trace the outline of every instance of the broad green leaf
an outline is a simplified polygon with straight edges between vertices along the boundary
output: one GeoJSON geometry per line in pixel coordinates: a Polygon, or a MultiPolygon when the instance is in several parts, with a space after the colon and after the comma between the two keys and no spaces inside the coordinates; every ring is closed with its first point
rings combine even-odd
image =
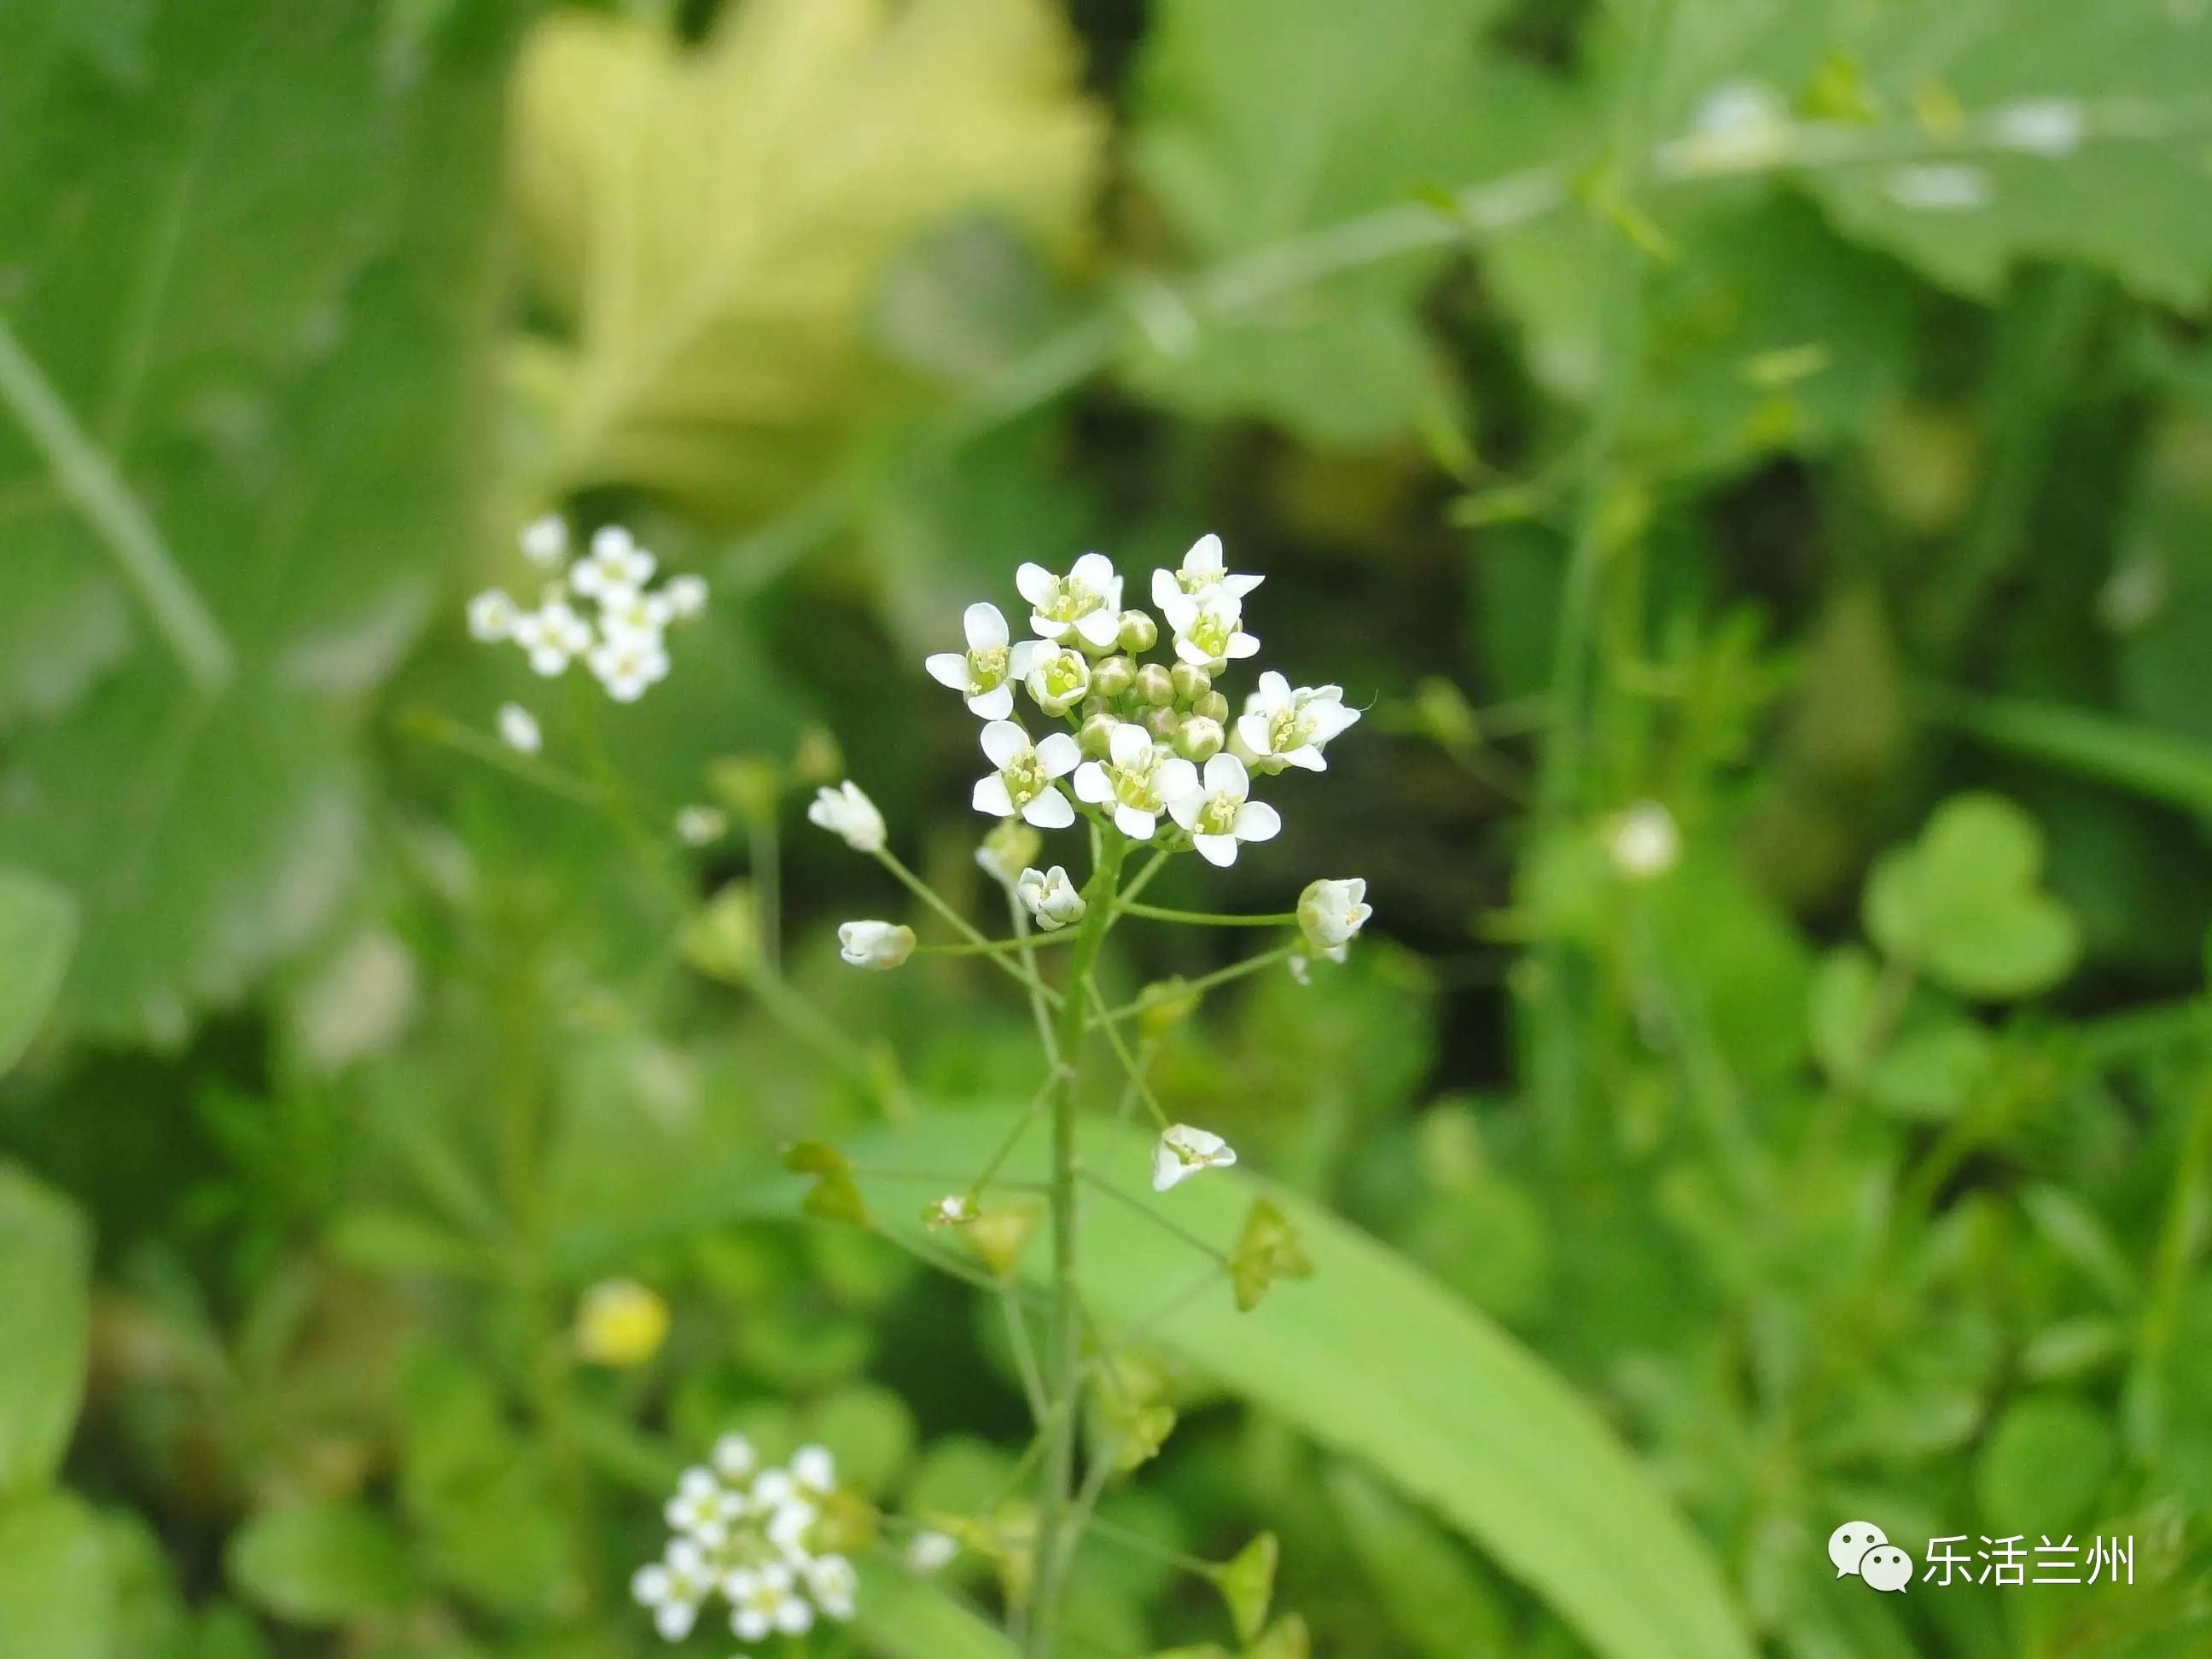
{"type": "MultiPolygon", "coordinates": [[[[1329,0],[1170,0],[1156,8],[1136,70],[1133,159],[1139,177],[1162,204],[1194,264],[1223,260],[1380,209],[1413,204],[1421,191],[1464,184],[1505,170],[1544,94],[1533,77],[1510,77],[1485,65],[1479,31],[1500,9],[1494,0],[1411,0],[1383,8],[1350,9],[1329,0]]],[[[1189,318],[1171,298],[1152,308],[1151,348],[1132,363],[1133,378],[1147,392],[1199,415],[1257,415],[1324,443],[1369,444],[1408,434],[1447,398],[1449,383],[1416,309],[1443,255],[1393,259],[1218,321],[1189,318]]]]}
{"type": "Polygon", "coordinates": [[[0,1330],[8,1334],[0,1345],[0,1502],[41,1487],[58,1469],[75,1425],[85,1379],[88,1341],[90,1242],[74,1206],[12,1164],[0,1164],[0,1330]]]}
{"type": "Polygon", "coordinates": [[[1512,1652],[1510,1628],[1499,1597],[1462,1548],[1427,1517],[1351,1465],[1337,1465],[1327,1474],[1328,1492],[1356,1556],[1381,1603],[1428,1659],[1473,1659],[1512,1652]]]}
{"type": "Polygon", "coordinates": [[[420,1587],[403,1540],[391,1523],[372,1509],[355,1502],[334,1502],[264,1510],[247,1522],[231,1539],[226,1555],[227,1575],[240,1594],[266,1612],[289,1623],[307,1626],[334,1625],[368,1615],[398,1612],[418,1598],[420,1587]]]}
{"type": "Polygon", "coordinates": [[[0,869],[0,1076],[4,1076],[21,1055],[58,992],[76,937],[77,910],[69,894],[49,883],[19,871],[0,869]]]}
{"type": "MultiPolygon", "coordinates": [[[[228,639],[236,672],[219,695],[191,688],[121,599],[103,546],[73,514],[41,506],[29,520],[27,556],[0,559],[0,718],[27,711],[43,718],[0,761],[0,852],[72,891],[83,931],[58,1012],[69,1025],[109,1037],[179,1042],[204,1008],[232,1002],[324,921],[351,879],[357,829],[345,726],[428,612],[441,565],[464,540],[475,359],[463,347],[485,278],[500,116],[495,86],[523,0],[499,0],[416,41],[405,62],[386,58],[381,6],[364,0],[303,9],[273,0],[156,0],[101,9],[134,21],[88,35],[64,0],[27,0],[0,16],[0,264],[9,270],[8,325],[228,639]]],[[[0,486],[37,485],[46,468],[13,419],[0,414],[0,486]]]]}
{"type": "Polygon", "coordinates": [[[0,1652],[11,1659],[121,1659],[115,1648],[116,1587],[110,1549],[98,1517],[79,1499],[64,1492],[0,1502],[0,1652]]]}
{"type": "Polygon", "coordinates": [[[2212,744],[2091,710],[2072,707],[1948,693],[1929,701],[1930,718],[1996,750],[2047,765],[2069,774],[2201,813],[2212,814],[2212,744]]]}
{"type": "Polygon", "coordinates": [[[1937,809],[1915,844],[1886,855],[1869,880],[1864,900],[1866,931],[1881,948],[1963,996],[1993,1000],[2031,996],[2064,978],[2079,954],[2079,930],[2069,911],[2039,887],[2043,855],[2042,835],[2032,817],[2012,802],[1989,793],[1955,795],[1937,809]]]}
{"type": "Polygon", "coordinates": [[[2166,0],[2107,0],[2091,7],[2064,0],[1957,0],[1937,13],[1911,4],[1845,9],[1851,28],[1833,44],[1856,61],[1881,118],[1902,127],[1915,118],[1944,133],[1954,106],[1972,155],[1928,165],[1958,169],[1959,188],[1934,191],[1939,200],[1973,198],[1977,206],[1923,208],[1927,180],[1907,166],[1841,167],[1809,173],[1806,182],[1845,234],[1894,252],[1936,281],[1979,297],[1995,298],[2010,269],[2029,259],[2069,259],[2107,270],[2146,299],[2193,308],[2212,294],[2212,224],[2197,210],[2206,132],[2205,88],[2212,82],[2212,15],[2166,0]]]}
{"type": "Polygon", "coordinates": [[[539,27],[519,81],[516,190],[534,279],[572,334],[559,352],[549,486],[633,483],[714,520],[747,520],[787,503],[815,480],[839,444],[865,422],[910,399],[914,387],[870,342],[866,305],[906,244],[953,217],[996,212],[1062,258],[1079,243],[1103,134],[1098,115],[1076,94],[1075,48],[1055,10],[1036,0],[927,0],[893,9],[860,0],[757,0],[725,11],[709,41],[694,51],[655,25],[566,12],[539,27]]]}
{"type": "MultiPolygon", "coordinates": [[[[1132,1202],[1087,1206],[1082,1249],[1085,1297],[1107,1330],[1146,1323],[1148,1341],[1343,1455],[1358,1460],[1467,1535],[1546,1601],[1605,1659],[1729,1659],[1752,1651],[1715,1565],[1688,1527],[1591,1409],[1510,1338],[1386,1249],[1318,1206],[1231,1170],[1188,1182],[1167,1200],[1131,1192],[1132,1202]],[[1253,1313],[1237,1315],[1225,1280],[1213,1295],[1169,1306],[1193,1272],[1191,1248],[1144,1217],[1155,1202],[1182,1225],[1226,1250],[1258,1196],[1274,1201],[1295,1226],[1316,1266],[1311,1281],[1282,1285],[1253,1313]]],[[[981,1112],[931,1119],[854,1148],[865,1167],[981,1169],[1006,1131],[1006,1118],[981,1112]]],[[[1150,1139],[1100,1124],[1089,1130],[1086,1164],[1127,1191],[1142,1185],[1150,1139]]],[[[919,1237],[909,1187],[888,1183],[875,1207],[919,1237]]],[[[1010,1176],[1033,1180],[1040,1171],[1040,1139],[1033,1136],[1006,1167],[1010,1176]]],[[[794,1212],[798,1187],[789,1181],[756,1194],[764,1207],[794,1212]]],[[[1023,1270],[1035,1279],[1042,1259],[1032,1252],[1023,1270]]]]}

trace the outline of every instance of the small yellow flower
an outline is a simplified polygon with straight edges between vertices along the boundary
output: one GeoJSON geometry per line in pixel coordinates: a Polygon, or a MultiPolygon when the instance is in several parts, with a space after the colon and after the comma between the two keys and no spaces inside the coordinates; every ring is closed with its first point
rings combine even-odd
{"type": "Polygon", "coordinates": [[[579,1353],[587,1362],[617,1368],[630,1368],[643,1364],[657,1352],[667,1334],[672,1316],[666,1302],[654,1291],[631,1279],[613,1279],[591,1286],[580,1300],[575,1326],[575,1340],[579,1353]]]}

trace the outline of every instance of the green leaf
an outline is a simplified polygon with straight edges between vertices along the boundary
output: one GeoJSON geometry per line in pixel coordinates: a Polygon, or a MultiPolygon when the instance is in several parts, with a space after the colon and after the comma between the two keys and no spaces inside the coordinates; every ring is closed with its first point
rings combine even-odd
{"type": "Polygon", "coordinates": [[[98,1517],[77,1498],[64,1492],[0,1503],[0,1651],[13,1659],[110,1659],[115,1655],[116,1588],[111,1554],[98,1517]]]}
{"type": "Polygon", "coordinates": [[[1266,1623],[1273,1595],[1280,1544],[1273,1532],[1261,1532],[1231,1559],[1215,1570],[1214,1579],[1227,1604],[1239,1639],[1249,1643],[1256,1638],[1266,1623]]]}
{"type": "Polygon", "coordinates": [[[2012,699],[1986,698],[1948,693],[1930,699],[1925,711],[1936,724],[1957,730],[1992,748],[2088,780],[2203,814],[2212,814],[2212,744],[2088,709],[2012,699]]]}
{"type": "Polygon", "coordinates": [[[2117,1460],[2117,1436],[2103,1417],[2075,1398],[2052,1395],[2027,1396],[2008,1405],[1978,1454],[1974,1472],[1976,1494],[1984,1523],[1995,1531],[2062,1537],[2078,1522],[2094,1520],[2093,1507],[2117,1460]]]}
{"type": "MultiPolygon", "coordinates": [[[[449,554],[465,542],[477,362],[465,349],[487,275],[501,117],[495,89],[524,0],[495,0],[416,46],[404,73],[386,58],[378,5],[296,8],[280,0],[143,0],[131,29],[84,33],[71,0],[27,0],[0,13],[0,267],[10,271],[8,324],[76,427],[145,515],[237,654],[237,671],[220,696],[190,687],[124,609],[103,546],[74,514],[37,503],[27,558],[0,558],[0,719],[33,712],[49,721],[9,744],[0,771],[0,853],[68,887],[80,904],[83,934],[58,1012],[68,1024],[104,1037],[179,1042],[206,1007],[230,1003],[326,918],[354,874],[355,813],[346,726],[426,615],[449,554]]],[[[0,478],[11,485],[46,475],[16,420],[0,416],[0,478]]]]}
{"type": "Polygon", "coordinates": [[[404,1545],[389,1521],[358,1502],[333,1502],[265,1510],[252,1518],[233,1536],[225,1558],[228,1577],[240,1593],[266,1612],[291,1623],[310,1626],[334,1625],[365,1616],[400,1611],[416,1600],[420,1589],[404,1545]]]}
{"type": "Polygon", "coordinates": [[[0,1500],[40,1488],[58,1468],[76,1419],[86,1376],[88,1345],[90,1241],[74,1206],[11,1164],[0,1164],[0,1330],[9,1334],[0,1344],[0,1500]]]}
{"type": "Polygon", "coordinates": [[[67,893],[49,883],[21,872],[0,868],[0,1077],[17,1061],[57,996],[76,937],[76,907],[67,893]]]}
{"type": "Polygon", "coordinates": [[[540,27],[517,88],[517,189],[533,276],[572,332],[559,362],[550,482],[560,487],[621,482],[652,489],[709,520],[743,520],[787,504],[817,478],[839,444],[867,420],[911,400],[915,386],[879,355],[868,336],[866,303],[905,246],[952,217],[994,211],[1063,258],[1080,242],[1103,129],[1097,113],[1076,94],[1076,54],[1057,10],[1036,0],[929,0],[891,9],[858,0],[758,0],[726,11],[707,44],[693,50],[657,26],[568,11],[540,27]]]}
{"type": "MultiPolygon", "coordinates": [[[[1087,1304],[1109,1331],[1146,1322],[1148,1341],[1343,1455],[1358,1459],[1472,1539],[1547,1601],[1605,1659],[1729,1659],[1752,1651],[1717,1570],[1694,1534],[1589,1407],[1511,1339],[1390,1251],[1320,1207],[1231,1170],[1188,1182],[1172,1196],[1085,1206],[1081,1280],[1087,1304]],[[1188,1278],[1191,1247],[1148,1222],[1142,1212],[1158,1203],[1185,1227],[1227,1249],[1257,1198],[1266,1195],[1294,1224],[1316,1269],[1313,1281],[1240,1317],[1231,1312],[1228,1286],[1159,1317],[1163,1290],[1188,1278]]],[[[867,1166],[981,1169],[1006,1131],[1006,1116],[981,1112],[929,1119],[854,1149],[867,1166]]],[[[1086,1127],[1085,1164],[1103,1178],[1139,1182],[1149,1161],[1150,1137],[1097,1124],[1086,1127]]],[[[794,1182],[751,1194],[749,1207],[790,1215],[797,1201],[794,1182]]],[[[1012,1178],[1036,1179],[1042,1153],[1035,1137],[1007,1166],[1012,1178]]],[[[921,1238],[924,1229],[887,1198],[891,1225],[921,1238]]],[[[1043,1264],[1025,1258],[1023,1271],[1036,1280],[1043,1264]]]]}
{"type": "MultiPolygon", "coordinates": [[[[1421,188],[1461,185],[1504,170],[1502,135],[1517,130],[1541,94],[1534,76],[1510,80],[1483,67],[1476,38],[1496,0],[1419,0],[1355,11],[1329,0],[1170,0],[1154,9],[1135,75],[1134,166],[1196,261],[1218,261],[1380,209],[1413,203],[1421,188]]],[[[1130,368],[1140,389],[1194,414],[1259,416],[1323,443],[1368,444],[1411,433],[1449,396],[1449,382],[1417,313],[1418,300],[1449,253],[1395,258],[1218,321],[1194,319],[1170,295],[1139,306],[1152,345],[1130,368]]]]}
{"type": "Polygon", "coordinates": [[[2039,888],[2044,848],[2039,830],[2027,812],[2001,796],[1972,793],[1954,797],[1938,808],[1913,846],[1887,854],[1872,873],[1864,896],[1867,933],[1884,951],[1916,967],[1934,981],[1968,997],[1996,1000],[2031,996],[2059,982],[2071,969],[2080,950],[2079,927],[2066,908],[2039,888]]]}
{"type": "Polygon", "coordinates": [[[1512,1635],[1498,1597],[1461,1547],[1429,1519],[1352,1466],[1338,1464],[1328,1471],[1327,1485],[1336,1514],[1374,1591],[1396,1625],[1428,1659],[1469,1659],[1512,1651],[1512,1635]]]}
{"type": "Polygon", "coordinates": [[[864,1646],[884,1659],[1016,1659],[1017,1649],[996,1627],[933,1585],[890,1568],[866,1575],[851,1629],[864,1646]]]}

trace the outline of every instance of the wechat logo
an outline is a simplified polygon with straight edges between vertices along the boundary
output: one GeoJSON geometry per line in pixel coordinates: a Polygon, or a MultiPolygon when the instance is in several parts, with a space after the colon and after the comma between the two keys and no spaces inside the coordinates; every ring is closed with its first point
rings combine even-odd
{"type": "Polygon", "coordinates": [[[1852,1521],[1836,1528],[1828,1540],[1828,1553],[1839,1577],[1856,1575],[1879,1592],[1903,1592],[1915,1577],[1912,1556],[1889,1543],[1883,1530],[1869,1521],[1852,1521]]]}

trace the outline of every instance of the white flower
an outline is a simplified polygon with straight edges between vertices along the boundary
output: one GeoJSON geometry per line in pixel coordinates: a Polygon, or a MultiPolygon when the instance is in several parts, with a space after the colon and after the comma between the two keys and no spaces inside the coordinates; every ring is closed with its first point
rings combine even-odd
{"type": "Polygon", "coordinates": [[[653,576],[657,563],[653,555],[636,545],[629,532],[620,526],[606,526],[593,533],[589,554],[571,568],[568,581],[576,592],[588,597],[603,595],[611,590],[637,590],[653,576]]]}
{"type": "MultiPolygon", "coordinates": [[[[1304,941],[1314,952],[1340,963],[1346,958],[1348,944],[1373,914],[1371,908],[1364,902],[1367,884],[1363,878],[1340,879],[1321,878],[1310,883],[1302,894],[1297,909],[1298,925],[1304,941]]],[[[1304,984],[1307,981],[1294,965],[1293,971],[1304,984]]]]}
{"type": "Polygon", "coordinates": [[[729,1521],[742,1510],[742,1499],[724,1489],[709,1469],[696,1467],[684,1471],[676,1491],[665,1505],[665,1519],[673,1530],[709,1549],[718,1547],[726,1538],[729,1521]]]}
{"type": "Polygon", "coordinates": [[[1018,568],[1016,587],[1032,607],[1031,627],[1037,636],[1064,644],[1072,632],[1087,645],[1103,652],[1117,641],[1121,625],[1122,580],[1106,556],[1091,551],[1078,558],[1065,578],[1056,576],[1038,564],[1026,562],[1018,568]]]}
{"type": "Polygon", "coordinates": [[[815,1504],[804,1496],[792,1495],[775,1505],[764,1532],[768,1540],[787,1559],[797,1562],[808,1559],[807,1536],[821,1513],[815,1504]]]}
{"type": "Polygon", "coordinates": [[[603,635],[609,641],[628,641],[660,648],[661,636],[674,617],[674,607],[665,595],[627,587],[603,590],[599,619],[603,635]]]}
{"type": "Polygon", "coordinates": [[[549,599],[535,611],[523,612],[514,619],[509,635],[527,652],[532,669],[543,677],[552,678],[563,673],[574,658],[592,649],[594,637],[592,629],[565,601],[556,598],[549,599]]]}
{"type": "Polygon", "coordinates": [[[537,755],[542,747],[542,735],[538,723],[530,711],[510,702],[501,706],[497,718],[499,736],[507,746],[523,754],[537,755]]]}
{"type": "Polygon", "coordinates": [[[835,788],[822,787],[808,810],[807,817],[812,823],[842,837],[855,850],[872,854],[884,850],[886,840],[886,825],[878,810],[856,784],[848,779],[835,788]]]}
{"type": "Polygon", "coordinates": [[[1161,609],[1175,635],[1175,648],[1179,659],[1210,672],[1217,672],[1231,659],[1249,658],[1260,649],[1259,638],[1242,630],[1241,600],[1221,587],[1201,596],[1176,592],[1161,601],[1161,609]]]}
{"type": "Polygon", "coordinates": [[[531,522],[520,532],[518,544],[527,562],[542,568],[557,568],[565,559],[570,544],[566,520],[558,514],[546,514],[531,522]]]}
{"type": "Polygon", "coordinates": [[[855,920],[841,924],[837,932],[843,961],[854,966],[884,970],[897,968],[908,959],[915,945],[915,936],[911,927],[872,920],[855,920]]]}
{"type": "Polygon", "coordinates": [[[671,663],[658,633],[635,634],[623,632],[611,635],[590,651],[586,665],[614,700],[623,702],[636,702],[650,686],[665,678],[671,663]]]}
{"type": "Polygon", "coordinates": [[[976,1212],[974,1205],[965,1195],[949,1194],[934,1201],[925,1212],[926,1224],[932,1232],[964,1224],[975,1219],[976,1212]]]}
{"type": "Polygon", "coordinates": [[[1760,82],[1727,82],[1710,90],[1693,112],[1688,136],[1667,147],[1680,161],[1705,172],[1727,172],[1773,165],[1787,153],[1792,134],[1789,106],[1778,92],[1760,82]]]}
{"type": "Polygon", "coordinates": [[[795,1485],[799,1491],[826,1498],[834,1490],[836,1483],[835,1462],[832,1453],[819,1444],[802,1447],[792,1456],[789,1469],[795,1485]]]}
{"type": "Polygon", "coordinates": [[[1611,822],[1606,835],[1606,850],[1618,873],[1631,880],[1649,880],[1666,873],[1674,866],[1680,854],[1680,836],[1674,819],[1663,804],[1650,799],[1637,802],[1611,822]]]}
{"type": "Polygon", "coordinates": [[[1155,1192],[1164,1192],[1204,1169],[1231,1166],[1237,1161],[1236,1153],[1218,1135],[1187,1125],[1176,1124],[1164,1132],[1155,1148],[1152,1163],[1152,1181],[1155,1192]]]}
{"type": "Polygon", "coordinates": [[[661,590],[674,619],[684,620],[694,619],[704,612],[709,595],[708,583],[700,575],[687,573],[672,577],[661,590]]]}
{"type": "Polygon", "coordinates": [[[1087,904],[1063,866],[1056,865],[1042,872],[1034,867],[1024,869],[1016,883],[1016,893],[1040,929],[1046,933],[1054,932],[1083,918],[1087,904]]]}
{"type": "Polygon", "coordinates": [[[928,1574],[939,1571],[957,1557],[960,1547],[955,1539],[944,1533],[925,1528],[916,1533],[909,1541],[902,1557],[908,1571],[919,1574],[928,1574]]]}
{"type": "Polygon", "coordinates": [[[1150,840],[1167,800],[1189,793],[1199,782],[1198,769],[1155,741],[1143,727],[1124,722],[1113,728],[1107,762],[1085,762],[1074,772],[1073,785],[1078,798],[1091,805],[1110,805],[1116,827],[1132,840],[1150,840]]]}
{"type": "Polygon", "coordinates": [[[925,659],[925,670],[937,681],[964,694],[969,711],[987,720],[1003,720],[1012,712],[1014,661],[1018,648],[1009,646],[1010,631],[1003,614],[993,604],[979,603],[968,606],[962,619],[968,651],[934,653],[925,659]]]}
{"type": "Polygon", "coordinates": [[[702,805],[691,805],[680,809],[675,818],[675,830],[679,839],[692,847],[705,847],[722,838],[728,830],[728,816],[718,809],[702,805]]]}
{"type": "Polygon", "coordinates": [[[498,642],[509,637],[520,614],[515,601],[502,590],[492,589],[477,594],[470,600],[467,609],[467,628],[472,638],[483,642],[498,642]]]}
{"type": "Polygon", "coordinates": [[[1282,674],[1269,670],[1260,676],[1257,690],[1249,696],[1236,729],[1237,751],[1255,769],[1273,775],[1290,766],[1316,771],[1327,769],[1322,750],[1326,744],[1358,720],[1361,712],[1343,705],[1341,687],[1332,684],[1293,690],[1282,674]]]}
{"type": "Polygon", "coordinates": [[[748,1481],[759,1469],[758,1455],[750,1441],[743,1434],[732,1432],[723,1435],[716,1442],[710,1456],[714,1470],[720,1478],[734,1486],[748,1481]]]}
{"type": "Polygon", "coordinates": [[[815,1558],[802,1569],[807,1587],[822,1613],[833,1620],[848,1620],[854,1615],[858,1577],[849,1560],[841,1555],[830,1554],[815,1558]]]}
{"type": "Polygon", "coordinates": [[[722,1589],[733,1606],[732,1629],[740,1641],[760,1642],[775,1633],[802,1635],[813,1626],[814,1611],[811,1604],[794,1593],[793,1575],[789,1569],[779,1564],[733,1569],[724,1577],[722,1589]]]}
{"type": "Polygon", "coordinates": [[[977,781],[971,798],[976,811],[1003,818],[1017,816],[1038,829],[1061,829],[1075,822],[1074,810],[1054,781],[1076,769],[1081,756],[1076,739],[1066,732],[1054,732],[1033,746],[1021,726],[1009,720],[994,720],[982,728],[981,746],[997,770],[977,781]]]}
{"type": "Polygon", "coordinates": [[[1167,800],[1168,810],[1178,825],[1192,836],[1194,847],[1208,862],[1224,868],[1235,863],[1239,842],[1270,841],[1280,832],[1281,819],[1273,806],[1249,800],[1249,780],[1244,763],[1231,755],[1222,753],[1212,756],[1206,763],[1202,781],[1167,800]]]}
{"type": "Polygon", "coordinates": [[[1222,543],[1218,535],[1209,533],[1200,538],[1186,553],[1177,570],[1155,569],[1152,590],[1156,606],[1165,611],[1171,598],[1187,595],[1203,599],[1218,592],[1238,600],[1257,587],[1264,579],[1261,575],[1233,574],[1225,570],[1222,543]]]}
{"type": "Polygon", "coordinates": [[[684,1640],[693,1629],[700,1607],[714,1589],[714,1577],[701,1546],[691,1539],[679,1538],[670,1542],[662,1561],[642,1567],[632,1577],[631,1586],[634,1599],[653,1612],[655,1627],[663,1638],[672,1643],[684,1640]]]}
{"type": "Polygon", "coordinates": [[[1024,681],[1033,700],[1043,713],[1054,718],[1064,714],[1088,695],[1091,679],[1089,660],[1079,651],[1069,648],[1030,653],[1024,681]]]}

